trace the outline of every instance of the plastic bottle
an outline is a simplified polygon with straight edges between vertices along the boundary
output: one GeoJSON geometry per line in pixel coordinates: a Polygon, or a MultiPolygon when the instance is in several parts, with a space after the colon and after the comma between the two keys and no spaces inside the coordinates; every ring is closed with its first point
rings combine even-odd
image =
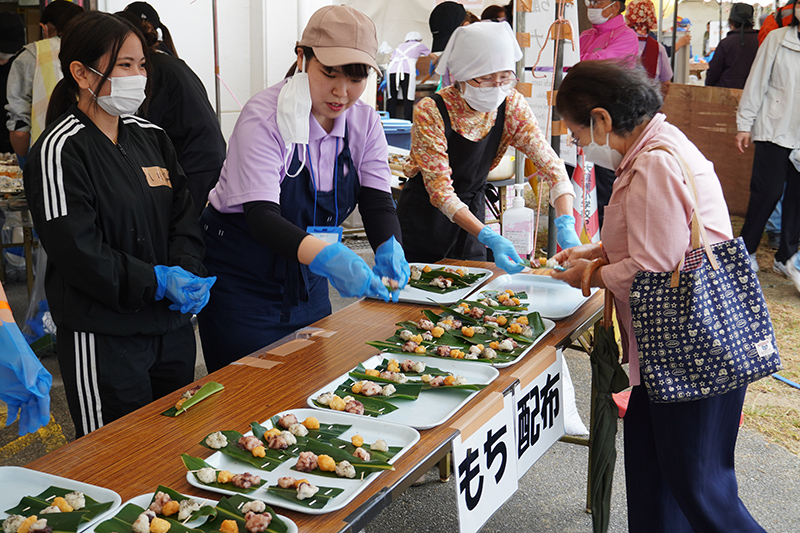
{"type": "Polygon", "coordinates": [[[525,207],[524,192],[524,184],[514,184],[515,194],[512,203],[512,207],[506,210],[503,215],[502,235],[511,241],[519,255],[524,258],[529,258],[533,248],[534,212],[532,209],[525,207]]]}

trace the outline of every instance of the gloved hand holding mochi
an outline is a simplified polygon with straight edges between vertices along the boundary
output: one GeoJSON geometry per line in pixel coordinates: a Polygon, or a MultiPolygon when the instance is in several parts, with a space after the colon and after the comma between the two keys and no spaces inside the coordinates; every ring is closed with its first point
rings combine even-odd
{"type": "Polygon", "coordinates": [[[393,236],[378,247],[375,254],[375,265],[372,270],[378,277],[390,279],[397,282],[397,287],[394,287],[390,290],[392,301],[397,302],[399,298],[399,293],[406,285],[410,276],[410,268],[405,256],[404,250],[394,236],[393,236]]]}
{"type": "Polygon", "coordinates": [[[391,297],[389,291],[383,284],[380,278],[373,273],[365,262],[356,254],[346,246],[340,243],[326,245],[315,257],[309,266],[312,273],[326,277],[342,297],[376,297],[388,302],[391,297]]]}

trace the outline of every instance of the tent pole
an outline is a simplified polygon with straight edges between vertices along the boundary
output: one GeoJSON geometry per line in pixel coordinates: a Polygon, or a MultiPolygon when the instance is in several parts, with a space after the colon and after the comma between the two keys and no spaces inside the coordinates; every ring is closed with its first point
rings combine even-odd
{"type": "Polygon", "coordinates": [[[677,52],[676,48],[677,42],[677,23],[678,17],[677,13],[678,9],[678,0],[674,0],[673,26],[672,35],[672,44],[671,65],[674,74],[675,72],[675,64],[677,52]]]}
{"type": "Polygon", "coordinates": [[[216,0],[212,0],[212,13],[213,35],[214,56],[215,90],[215,102],[216,114],[219,122],[221,123],[221,105],[220,74],[219,51],[218,26],[217,5],[216,0]]]}
{"type": "MultiPolygon", "coordinates": [[[[558,38],[553,41],[556,48],[556,56],[553,73],[554,78],[553,85],[553,96],[558,92],[563,76],[563,69],[564,29],[563,25],[557,25],[552,28],[558,32],[558,38]]],[[[560,125],[561,121],[555,105],[555,98],[553,98],[551,116],[551,145],[556,155],[560,156],[561,134],[561,130],[560,125]],[[554,126],[557,124],[560,126],[557,132],[554,126]]],[[[555,222],[556,214],[554,207],[548,202],[548,236],[547,257],[549,258],[555,255],[557,242],[555,222]]],[[[556,2],[556,18],[558,18],[558,2],[556,2]]]]}

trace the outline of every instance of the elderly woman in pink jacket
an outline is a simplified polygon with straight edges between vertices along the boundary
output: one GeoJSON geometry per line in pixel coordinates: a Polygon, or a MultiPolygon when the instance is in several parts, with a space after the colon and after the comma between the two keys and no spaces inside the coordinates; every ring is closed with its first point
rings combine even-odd
{"type": "Polygon", "coordinates": [[[582,61],[572,68],[558,91],[557,109],[578,144],[582,146],[588,159],[616,170],[616,179],[601,230],[602,243],[582,245],[559,253],[554,258],[569,268],[552,276],[575,286],[605,287],[613,293],[622,337],[623,354],[628,360],[632,391],[624,422],[625,463],[629,527],[630,532],[692,532],[762,531],[739,498],[734,466],[734,449],[746,386],[712,398],[682,403],[652,403],[640,379],[637,345],[633,330],[628,294],[637,271],[671,271],[691,248],[690,237],[693,202],[676,157],[655,147],[666,146],[683,158],[696,181],[700,215],[712,244],[732,239],[732,229],[722,189],[712,165],[678,128],[668,123],[660,112],[662,101],[657,83],[647,77],[646,71],[610,61],[582,61]]]}

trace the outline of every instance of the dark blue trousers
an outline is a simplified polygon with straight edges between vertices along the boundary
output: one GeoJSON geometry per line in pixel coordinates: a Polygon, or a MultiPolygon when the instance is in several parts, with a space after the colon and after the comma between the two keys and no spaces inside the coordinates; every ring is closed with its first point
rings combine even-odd
{"type": "Polygon", "coordinates": [[[633,388],[624,421],[624,449],[629,529],[631,533],[673,533],[692,532],[705,533],[764,532],[749,513],[738,496],[738,487],[734,467],[734,452],[746,387],[711,398],[681,403],[660,404],[649,401],[644,384],[633,388]]]}

